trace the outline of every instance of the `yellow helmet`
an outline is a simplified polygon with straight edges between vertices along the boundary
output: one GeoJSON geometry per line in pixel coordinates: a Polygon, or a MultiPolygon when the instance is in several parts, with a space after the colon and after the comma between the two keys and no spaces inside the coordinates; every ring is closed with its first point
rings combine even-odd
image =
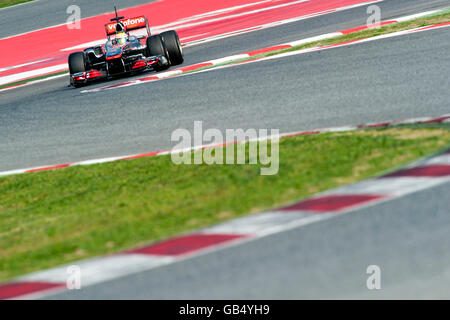
{"type": "Polygon", "coordinates": [[[116,44],[118,44],[122,45],[126,43],[128,37],[126,33],[124,32],[120,32],[116,34],[115,40],[116,44]]]}

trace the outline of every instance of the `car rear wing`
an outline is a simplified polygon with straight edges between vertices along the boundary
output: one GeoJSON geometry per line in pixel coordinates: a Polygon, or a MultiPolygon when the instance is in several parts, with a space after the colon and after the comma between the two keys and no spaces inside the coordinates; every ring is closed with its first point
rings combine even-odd
{"type": "MultiPolygon", "coordinates": [[[[138,37],[147,36],[151,35],[150,29],[147,18],[144,16],[137,17],[125,19],[120,19],[119,22],[125,26],[127,32],[131,35],[138,37]]],[[[112,22],[105,25],[106,33],[108,38],[116,33],[117,22],[112,22]]]]}

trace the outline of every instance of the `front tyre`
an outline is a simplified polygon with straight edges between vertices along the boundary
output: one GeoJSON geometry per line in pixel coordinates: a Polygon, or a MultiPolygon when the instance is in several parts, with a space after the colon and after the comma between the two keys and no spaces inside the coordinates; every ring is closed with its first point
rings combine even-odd
{"type": "MultiPolygon", "coordinates": [[[[147,57],[158,56],[164,56],[168,61],[169,59],[167,51],[167,50],[163,41],[160,35],[155,35],[147,38],[146,42],[147,48],[147,57]]],[[[155,68],[156,71],[160,71],[168,68],[169,64],[165,65],[167,66],[162,66],[155,68]]]]}
{"type": "Polygon", "coordinates": [[[169,55],[169,59],[172,65],[178,65],[183,63],[184,62],[184,58],[182,49],[180,41],[177,33],[173,30],[169,31],[167,31],[160,34],[161,38],[162,37],[166,47],[169,55]]]}
{"type": "MultiPolygon", "coordinates": [[[[86,61],[85,57],[84,52],[74,52],[76,53],[71,53],[68,58],[68,62],[71,79],[73,74],[85,72],[86,70],[86,61]]],[[[78,87],[81,85],[77,85],[73,83],[70,83],[76,87],[78,87]]]]}
{"type": "Polygon", "coordinates": [[[70,74],[80,73],[81,72],[85,72],[86,70],[86,66],[85,68],[86,62],[84,52],[76,52],[70,54],[68,60],[70,74]]]}

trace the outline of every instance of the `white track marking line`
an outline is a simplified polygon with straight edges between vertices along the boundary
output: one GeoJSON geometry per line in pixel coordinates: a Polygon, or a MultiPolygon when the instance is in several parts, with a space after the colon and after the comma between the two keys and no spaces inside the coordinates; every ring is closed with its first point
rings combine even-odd
{"type": "Polygon", "coordinates": [[[449,153],[443,154],[424,161],[423,164],[426,165],[450,165],[450,151],[449,153]]]}
{"type": "Polygon", "coordinates": [[[174,258],[167,256],[155,256],[140,254],[119,254],[95,258],[68,264],[55,268],[36,272],[19,278],[18,281],[27,282],[31,282],[40,281],[54,283],[66,283],[69,275],[67,271],[69,266],[75,265],[79,267],[81,272],[81,285],[86,286],[118,278],[132,273],[141,272],[173,262],[174,258]]]}
{"type": "Polygon", "coordinates": [[[330,33],[317,36],[291,42],[289,44],[293,46],[297,46],[313,42],[338,37],[344,35],[340,32],[333,32],[335,33],[330,33]]]}
{"type": "Polygon", "coordinates": [[[322,195],[336,194],[349,195],[368,194],[385,195],[400,196],[433,187],[440,184],[450,181],[450,178],[444,177],[385,177],[387,178],[374,179],[370,179],[359,182],[334,189],[332,191],[323,193],[322,195]]]}
{"type": "Polygon", "coordinates": [[[438,10],[434,10],[420,13],[402,17],[394,19],[392,19],[398,22],[403,22],[418,18],[434,14],[440,11],[443,11],[449,8],[445,8],[438,10]]]}
{"type": "Polygon", "coordinates": [[[4,68],[0,68],[0,73],[2,73],[2,72],[18,68],[28,66],[35,64],[36,64],[50,60],[52,58],[48,58],[40,60],[39,60],[14,66],[4,68]]]}
{"type": "Polygon", "coordinates": [[[182,47],[185,47],[185,42],[186,44],[187,40],[201,36],[203,36],[207,34],[210,34],[208,33],[201,33],[201,34],[185,37],[180,39],[181,44],[182,42],[182,47]]]}
{"type": "Polygon", "coordinates": [[[173,28],[179,25],[193,21],[203,19],[208,17],[213,16],[219,15],[228,12],[233,11],[252,6],[259,5],[265,3],[272,2],[275,0],[265,0],[263,1],[255,2],[247,4],[235,6],[208,12],[195,15],[191,17],[183,18],[174,22],[171,22],[167,24],[158,26],[158,28],[164,29],[169,28],[173,28]]]}
{"type": "Polygon", "coordinates": [[[269,7],[262,8],[244,12],[242,13],[233,14],[222,17],[205,20],[193,23],[188,23],[177,27],[177,29],[183,29],[192,27],[204,24],[226,20],[257,13],[273,10],[281,8],[295,5],[307,2],[309,2],[309,0],[297,0],[297,1],[281,4],[269,7]]]}
{"type": "Polygon", "coordinates": [[[55,72],[62,71],[68,69],[67,63],[63,63],[65,64],[60,64],[53,66],[37,69],[10,75],[2,77],[0,77],[0,85],[6,85],[4,84],[12,83],[18,81],[25,80],[28,78],[30,78],[55,72]]]}
{"type": "MultiPolygon", "coordinates": [[[[181,70],[172,70],[174,71],[169,71],[161,73],[156,74],[155,76],[161,79],[175,76],[179,75],[183,73],[181,70]]],[[[139,80],[138,78],[137,80],[139,80]]]]}
{"type": "Polygon", "coordinates": [[[18,169],[16,170],[12,170],[0,172],[0,177],[12,175],[21,174],[25,173],[28,170],[24,169],[18,169]]]}
{"type": "Polygon", "coordinates": [[[263,213],[250,215],[239,218],[210,227],[200,230],[199,233],[206,234],[235,234],[239,235],[254,234],[259,234],[267,232],[268,229],[271,229],[275,226],[284,225],[293,221],[296,220],[305,218],[308,214],[299,212],[291,213],[287,214],[275,212],[265,212],[263,213]]]}
{"type": "Polygon", "coordinates": [[[60,74],[62,75],[50,76],[50,77],[38,80],[33,80],[27,83],[21,84],[16,86],[4,88],[5,89],[0,89],[0,93],[6,91],[18,88],[19,87],[23,87],[40,83],[57,79],[58,78],[66,77],[69,75],[67,74],[60,74]]]}
{"type": "Polygon", "coordinates": [[[104,163],[113,162],[121,159],[123,157],[110,157],[108,158],[98,159],[94,159],[90,160],[82,161],[72,164],[69,166],[86,165],[99,164],[104,163]]]}
{"type": "Polygon", "coordinates": [[[238,55],[227,56],[229,57],[220,58],[204,62],[207,63],[211,63],[214,65],[218,65],[220,64],[229,62],[246,58],[250,57],[249,56],[248,54],[236,54],[238,55]]]}
{"type": "Polygon", "coordinates": [[[102,40],[95,40],[90,42],[84,43],[74,46],[62,49],[59,51],[66,52],[64,51],[80,50],[85,48],[97,46],[102,45],[106,43],[106,40],[104,39],[100,39],[102,40]]]}

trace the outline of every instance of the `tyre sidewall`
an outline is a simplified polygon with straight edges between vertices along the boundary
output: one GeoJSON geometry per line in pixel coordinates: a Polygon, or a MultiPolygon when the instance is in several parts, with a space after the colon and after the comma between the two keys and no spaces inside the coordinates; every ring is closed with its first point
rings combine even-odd
{"type": "Polygon", "coordinates": [[[86,70],[86,59],[84,53],[85,52],[76,52],[71,54],[70,53],[68,60],[70,74],[80,73],[81,72],[85,72],[86,70]]]}
{"type": "Polygon", "coordinates": [[[178,65],[183,63],[184,61],[183,53],[180,41],[177,33],[173,30],[169,31],[168,31],[161,33],[161,37],[162,37],[166,46],[167,50],[169,54],[169,58],[172,65],[178,65]]]}

